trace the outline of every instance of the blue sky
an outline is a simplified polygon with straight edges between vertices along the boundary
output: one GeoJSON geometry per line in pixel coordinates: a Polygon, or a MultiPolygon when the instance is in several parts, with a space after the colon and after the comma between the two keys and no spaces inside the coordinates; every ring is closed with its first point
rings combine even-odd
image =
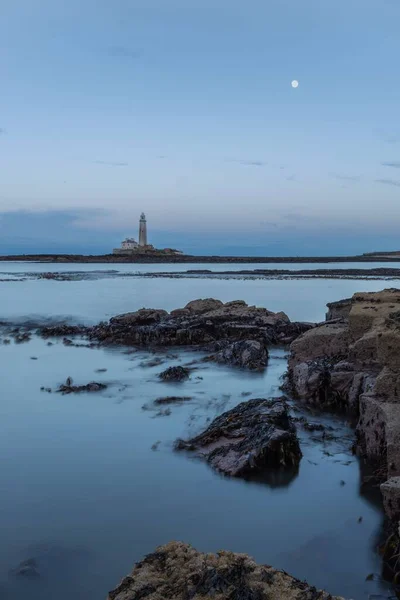
{"type": "Polygon", "coordinates": [[[379,248],[396,249],[400,214],[400,79],[398,75],[400,2],[396,0],[229,0],[68,0],[3,0],[0,39],[0,71],[2,78],[0,101],[0,250],[83,251],[106,251],[126,235],[136,235],[138,216],[143,209],[149,219],[150,242],[173,245],[195,252],[251,252],[277,254],[362,252],[379,248]],[[300,81],[297,90],[290,87],[293,79],[300,81]]]}

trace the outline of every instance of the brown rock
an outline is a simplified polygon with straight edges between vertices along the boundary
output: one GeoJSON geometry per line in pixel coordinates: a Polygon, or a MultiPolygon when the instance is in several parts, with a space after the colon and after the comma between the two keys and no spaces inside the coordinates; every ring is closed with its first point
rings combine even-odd
{"type": "Polygon", "coordinates": [[[305,582],[295,579],[286,573],[267,566],[259,565],[247,555],[221,551],[216,554],[202,554],[189,545],[181,542],[171,542],[164,546],[158,547],[154,553],[149,555],[141,562],[136,564],[131,574],[123,579],[119,586],[108,595],[108,600],[137,600],[146,598],[146,600],[204,600],[212,598],[216,600],[341,600],[323,591],[319,591],[305,582]]]}

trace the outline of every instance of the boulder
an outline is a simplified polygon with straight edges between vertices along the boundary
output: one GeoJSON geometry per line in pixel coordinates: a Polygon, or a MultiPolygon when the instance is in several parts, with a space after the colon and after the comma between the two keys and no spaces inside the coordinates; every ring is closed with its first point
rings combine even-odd
{"type": "Polygon", "coordinates": [[[258,370],[263,368],[267,365],[268,359],[268,352],[264,344],[256,340],[241,340],[243,341],[233,342],[213,356],[212,359],[219,363],[224,363],[254,370],[258,370]]]}
{"type": "Polygon", "coordinates": [[[294,424],[288,413],[288,408],[284,398],[256,399],[241,403],[234,408],[217,417],[203,433],[189,440],[177,440],[175,446],[176,450],[185,450],[192,451],[205,460],[216,470],[230,476],[241,477],[269,468],[289,467],[298,466],[302,456],[294,424]]]}
{"type": "Polygon", "coordinates": [[[193,314],[201,314],[213,311],[223,306],[223,303],[219,300],[211,298],[206,299],[202,299],[194,300],[188,303],[184,308],[188,312],[193,314]]]}
{"type": "Polygon", "coordinates": [[[160,379],[167,382],[175,381],[176,382],[180,382],[185,380],[189,378],[190,374],[190,370],[181,366],[173,366],[166,369],[166,370],[159,374],[160,379]]]}
{"type": "Polygon", "coordinates": [[[220,600],[341,600],[323,591],[319,591],[305,582],[296,579],[284,572],[265,565],[259,565],[248,555],[224,551],[205,554],[199,552],[189,545],[181,542],[170,542],[169,544],[159,547],[135,566],[131,574],[124,578],[118,587],[108,594],[108,600],[137,600],[141,599],[152,600],[204,600],[213,598],[220,600]]]}

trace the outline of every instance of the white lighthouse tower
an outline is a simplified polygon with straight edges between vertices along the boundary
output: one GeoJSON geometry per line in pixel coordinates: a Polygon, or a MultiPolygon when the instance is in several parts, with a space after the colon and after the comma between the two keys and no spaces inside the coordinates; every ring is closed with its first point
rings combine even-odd
{"type": "Polygon", "coordinates": [[[147,246],[147,224],[145,214],[142,212],[139,223],[139,245],[140,247],[147,246]]]}

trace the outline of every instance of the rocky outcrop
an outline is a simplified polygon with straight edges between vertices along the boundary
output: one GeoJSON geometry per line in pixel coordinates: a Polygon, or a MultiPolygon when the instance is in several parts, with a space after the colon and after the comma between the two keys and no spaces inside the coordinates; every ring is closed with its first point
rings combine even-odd
{"type": "Polygon", "coordinates": [[[268,350],[260,341],[254,340],[244,340],[228,344],[225,348],[208,358],[209,359],[219,363],[224,363],[254,370],[258,370],[263,368],[267,365],[268,359],[268,350]]]}
{"type": "Polygon", "coordinates": [[[323,591],[319,591],[305,582],[295,579],[283,571],[279,571],[269,566],[259,565],[247,555],[224,551],[205,554],[197,551],[189,545],[181,542],[172,542],[158,548],[135,566],[131,574],[123,579],[119,586],[108,595],[108,600],[203,600],[210,598],[221,600],[341,600],[323,591]]]}
{"type": "Polygon", "coordinates": [[[163,311],[143,309],[134,313],[130,313],[112,318],[109,323],[101,324],[88,330],[87,334],[90,339],[96,340],[105,345],[122,344],[159,347],[164,346],[206,346],[213,351],[213,345],[222,341],[231,342],[246,340],[257,340],[265,349],[268,344],[283,344],[290,343],[301,333],[310,328],[311,324],[299,323],[292,323],[284,313],[274,313],[266,309],[248,305],[243,301],[229,302],[225,304],[216,299],[203,299],[190,302],[183,308],[175,310],[168,314],[163,311]]]}
{"type": "Polygon", "coordinates": [[[400,290],[391,289],[375,293],[355,294],[351,300],[331,304],[327,317],[333,317],[332,312],[342,311],[341,319],[337,322],[329,322],[316,327],[297,338],[291,345],[291,355],[289,361],[289,376],[293,391],[300,398],[310,403],[324,405],[339,405],[357,413],[361,395],[370,394],[395,401],[400,395],[399,377],[400,359],[399,343],[400,339],[400,318],[397,324],[397,313],[400,309],[400,290]]]}
{"type": "Polygon", "coordinates": [[[388,289],[380,292],[355,294],[352,299],[329,305],[328,318],[336,317],[336,322],[328,322],[303,334],[292,343],[288,376],[290,388],[295,395],[305,402],[322,406],[338,406],[359,416],[356,433],[358,453],[375,465],[378,476],[382,480],[389,477],[389,481],[382,486],[388,516],[400,515],[400,511],[394,499],[398,493],[400,499],[400,416],[400,289],[388,289]]]}
{"type": "Polygon", "coordinates": [[[166,369],[166,370],[159,374],[159,378],[167,382],[173,381],[176,382],[180,382],[185,380],[189,378],[190,374],[190,370],[181,366],[173,366],[166,369]]]}
{"type": "Polygon", "coordinates": [[[175,445],[176,449],[192,451],[206,460],[216,470],[230,476],[237,477],[242,477],[269,467],[290,467],[298,465],[302,456],[294,425],[288,413],[288,408],[284,398],[268,399],[256,399],[241,403],[234,408],[217,417],[203,433],[187,441],[178,440],[175,445]]]}
{"type": "Polygon", "coordinates": [[[42,337],[84,335],[91,341],[104,345],[126,345],[157,348],[169,346],[190,346],[213,352],[215,360],[250,368],[259,368],[265,366],[267,359],[267,346],[273,344],[289,344],[299,335],[314,326],[308,323],[292,323],[284,312],[275,313],[263,308],[248,305],[241,300],[224,303],[215,299],[210,298],[191,301],[186,306],[168,313],[164,310],[152,309],[143,309],[111,318],[109,322],[90,327],[67,326],[45,327],[40,330],[42,337]]]}

